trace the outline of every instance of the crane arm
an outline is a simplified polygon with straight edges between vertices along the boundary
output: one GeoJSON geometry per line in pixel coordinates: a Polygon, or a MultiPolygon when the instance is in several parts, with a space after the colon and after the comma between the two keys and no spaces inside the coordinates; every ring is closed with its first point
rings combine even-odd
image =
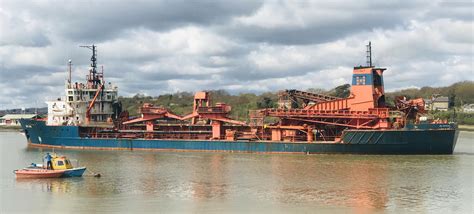
{"type": "Polygon", "coordinates": [[[98,96],[102,90],[104,86],[105,85],[101,84],[96,92],[96,93],[92,101],[90,102],[86,112],[86,120],[89,121],[90,121],[90,113],[93,107],[98,96]]]}

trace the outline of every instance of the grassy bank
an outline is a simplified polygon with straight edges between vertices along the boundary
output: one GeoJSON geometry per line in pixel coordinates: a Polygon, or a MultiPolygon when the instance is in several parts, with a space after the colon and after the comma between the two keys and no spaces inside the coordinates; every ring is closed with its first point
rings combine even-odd
{"type": "Polygon", "coordinates": [[[0,131],[19,131],[21,130],[21,126],[0,126],[0,131]]]}
{"type": "Polygon", "coordinates": [[[433,119],[438,119],[445,120],[454,121],[461,125],[474,126],[474,114],[472,113],[467,113],[459,112],[459,109],[456,113],[452,110],[448,110],[450,111],[438,111],[430,112],[430,115],[431,113],[433,119]]]}
{"type": "Polygon", "coordinates": [[[470,131],[474,132],[474,125],[459,125],[458,128],[459,126],[459,130],[466,131],[470,131]]]}

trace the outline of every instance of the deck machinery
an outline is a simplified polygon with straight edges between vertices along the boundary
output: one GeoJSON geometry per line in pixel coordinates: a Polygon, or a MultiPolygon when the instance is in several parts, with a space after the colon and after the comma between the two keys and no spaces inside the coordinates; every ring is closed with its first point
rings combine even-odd
{"type": "Polygon", "coordinates": [[[338,140],[344,129],[386,129],[391,128],[390,111],[385,104],[385,99],[383,83],[383,71],[386,69],[369,66],[367,67],[355,67],[353,73],[353,78],[350,96],[346,98],[340,98],[294,90],[288,90],[279,93],[280,97],[280,107],[272,109],[262,109],[252,113],[252,117],[260,117],[263,122],[265,117],[274,117],[279,118],[279,122],[272,125],[263,126],[267,129],[270,129],[272,141],[291,140],[306,140],[310,142],[317,140],[330,141],[338,140]],[[293,106],[302,106],[298,108],[293,108],[293,106]]]}
{"type": "Polygon", "coordinates": [[[126,132],[130,135],[135,130],[136,137],[143,137],[151,139],[184,139],[229,140],[245,140],[288,141],[292,142],[299,141],[316,142],[320,141],[329,142],[340,142],[344,129],[357,129],[378,130],[403,128],[409,116],[416,118],[417,113],[422,112],[424,108],[424,103],[418,99],[414,101],[408,101],[404,99],[396,99],[398,109],[390,109],[386,106],[383,79],[384,68],[372,67],[371,62],[366,66],[355,67],[353,71],[351,90],[349,97],[343,98],[295,90],[287,90],[279,92],[280,102],[279,108],[272,108],[253,110],[249,112],[249,123],[232,119],[228,115],[232,107],[223,103],[216,103],[213,107],[209,92],[197,92],[194,97],[193,110],[190,114],[183,116],[175,114],[166,108],[156,107],[147,103],[140,108],[141,117],[123,122],[120,132],[126,132]],[[277,118],[272,120],[266,118],[277,118]]]}
{"type": "Polygon", "coordinates": [[[209,92],[196,92],[194,99],[193,110],[190,114],[183,116],[178,115],[163,107],[156,107],[152,104],[146,102],[140,109],[141,117],[123,122],[122,130],[136,130],[140,131],[141,124],[145,123],[145,138],[172,139],[212,139],[217,140],[222,139],[222,134],[224,130],[236,130],[243,133],[248,127],[245,122],[234,120],[228,116],[231,110],[230,106],[223,103],[217,103],[212,107],[209,92]]]}
{"type": "Polygon", "coordinates": [[[145,103],[140,109],[141,117],[124,122],[123,130],[144,130],[147,138],[178,139],[195,139],[232,140],[247,139],[281,141],[331,141],[338,140],[344,129],[388,129],[393,127],[395,123],[401,123],[395,127],[402,127],[405,114],[399,111],[396,117],[391,117],[390,110],[386,106],[382,78],[383,69],[372,67],[354,67],[353,83],[350,96],[346,98],[340,98],[295,90],[287,90],[279,93],[280,97],[280,103],[289,103],[289,105],[282,105],[278,108],[269,108],[250,111],[249,123],[228,118],[231,107],[223,103],[216,103],[213,107],[210,102],[210,96],[208,92],[196,92],[194,100],[193,112],[184,116],[178,115],[163,107],[156,107],[151,104],[145,103]],[[278,118],[278,122],[266,123],[268,117],[278,118]],[[295,102],[302,108],[293,108],[295,102]]]}

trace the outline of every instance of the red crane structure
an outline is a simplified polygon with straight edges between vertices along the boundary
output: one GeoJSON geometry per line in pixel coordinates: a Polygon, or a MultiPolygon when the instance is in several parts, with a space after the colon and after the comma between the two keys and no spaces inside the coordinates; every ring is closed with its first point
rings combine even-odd
{"type": "Polygon", "coordinates": [[[313,141],[315,133],[325,140],[332,139],[339,137],[342,131],[347,128],[364,129],[385,129],[390,128],[389,115],[389,109],[385,105],[385,98],[382,77],[383,71],[386,69],[369,66],[367,67],[355,67],[354,70],[350,96],[346,98],[340,98],[294,90],[290,90],[280,93],[280,108],[274,109],[265,109],[259,110],[257,114],[262,118],[267,117],[275,117],[280,119],[277,125],[266,127],[271,130],[271,140],[278,141],[287,139],[302,140],[298,138],[305,138],[309,141],[313,141]],[[302,108],[292,108],[295,97],[303,101],[302,108]]]}
{"type": "MultiPolygon", "coordinates": [[[[224,103],[216,103],[215,106],[211,106],[211,101],[209,92],[197,92],[194,97],[193,112],[185,116],[181,116],[173,113],[168,109],[161,107],[154,107],[152,104],[146,103],[140,108],[141,117],[131,120],[123,122],[124,125],[130,125],[145,122],[146,126],[146,130],[149,134],[155,132],[157,127],[163,128],[163,124],[158,124],[154,122],[159,119],[172,119],[184,122],[190,120],[190,123],[179,123],[181,127],[184,125],[193,126],[193,129],[200,129],[195,131],[209,131],[205,128],[210,124],[211,128],[211,139],[221,139],[223,135],[224,131],[223,127],[224,123],[240,126],[246,126],[245,122],[234,120],[228,116],[231,110],[231,106],[227,105],[224,103]],[[204,124],[198,124],[198,121],[203,121],[204,124]]],[[[177,130],[169,130],[170,133],[177,130]]],[[[204,133],[208,132],[201,132],[204,133]]]]}
{"type": "Polygon", "coordinates": [[[96,101],[104,86],[103,84],[100,84],[93,98],[90,102],[86,111],[86,124],[88,124],[90,123],[91,115],[91,111],[94,106],[96,101]]]}
{"type": "Polygon", "coordinates": [[[257,115],[262,119],[265,117],[275,117],[280,119],[277,125],[267,127],[271,130],[271,140],[278,141],[287,139],[294,140],[301,140],[297,138],[306,138],[307,141],[314,141],[314,134],[324,140],[330,139],[333,140],[338,138],[343,130],[348,128],[363,129],[386,129],[390,128],[391,124],[389,120],[389,109],[385,104],[385,97],[383,81],[383,76],[384,68],[376,68],[371,64],[370,42],[368,47],[368,66],[363,66],[355,67],[353,73],[351,89],[349,97],[345,98],[340,98],[324,95],[294,90],[287,90],[280,93],[280,108],[276,109],[262,109],[252,115],[257,115]],[[300,108],[292,108],[296,99],[302,100],[302,104],[300,108]]]}
{"type": "Polygon", "coordinates": [[[322,141],[339,142],[344,130],[349,129],[365,129],[369,130],[382,129],[389,129],[402,127],[413,112],[418,113],[423,109],[424,103],[422,99],[410,101],[403,99],[397,99],[397,109],[389,109],[385,102],[385,94],[383,80],[383,73],[386,69],[372,66],[370,42],[367,48],[367,66],[354,67],[349,97],[343,98],[296,90],[286,90],[279,93],[279,108],[269,108],[250,111],[250,124],[229,118],[231,107],[223,103],[211,104],[210,92],[197,92],[194,97],[192,112],[184,116],[177,115],[164,108],[154,106],[150,104],[145,104],[140,109],[141,117],[122,123],[126,125],[138,126],[140,122],[146,122],[146,136],[161,138],[183,139],[246,140],[295,141],[305,141],[309,142],[322,141]],[[161,119],[167,120],[171,119],[176,122],[156,123],[161,119]],[[267,120],[271,117],[278,120],[267,120]]]}

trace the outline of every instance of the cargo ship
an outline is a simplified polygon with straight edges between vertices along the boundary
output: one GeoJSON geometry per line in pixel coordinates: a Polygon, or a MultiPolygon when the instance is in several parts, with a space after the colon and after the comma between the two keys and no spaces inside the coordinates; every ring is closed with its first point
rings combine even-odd
{"type": "Polygon", "coordinates": [[[71,61],[69,61],[69,78],[65,84],[65,96],[48,102],[48,118],[42,120],[24,119],[20,121],[29,145],[35,147],[70,149],[125,150],[179,151],[235,152],[254,153],[285,153],[308,154],[331,153],[354,154],[453,154],[458,135],[457,124],[444,121],[431,120],[425,115],[423,99],[408,99],[404,97],[396,97],[395,106],[390,107],[386,104],[383,77],[384,68],[379,68],[372,65],[371,43],[367,47],[367,65],[354,67],[349,97],[337,97],[291,89],[280,91],[278,107],[253,110],[249,112],[249,117],[245,122],[230,118],[231,105],[211,101],[211,93],[204,91],[195,93],[192,111],[185,115],[174,114],[170,109],[146,103],[139,109],[140,117],[131,117],[122,107],[118,99],[118,88],[110,83],[105,83],[103,69],[99,72],[97,68],[96,46],[83,46],[92,50],[91,65],[85,83],[73,83],[71,79],[71,61]]]}

